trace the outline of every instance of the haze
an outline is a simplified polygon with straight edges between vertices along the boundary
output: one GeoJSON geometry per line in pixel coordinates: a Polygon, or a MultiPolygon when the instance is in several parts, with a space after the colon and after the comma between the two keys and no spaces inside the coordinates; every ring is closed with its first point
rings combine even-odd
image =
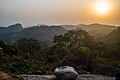
{"type": "Polygon", "coordinates": [[[96,1],[101,1],[101,0],[0,0],[0,26],[7,26],[11,24],[13,24],[17,22],[21,23],[26,26],[29,26],[39,24],[79,24],[83,23],[87,24],[92,23],[112,24],[113,25],[120,25],[120,0],[103,0],[102,1],[106,1],[111,4],[110,10],[107,14],[101,15],[96,13],[94,9],[96,9],[92,6],[95,5],[96,1]]]}

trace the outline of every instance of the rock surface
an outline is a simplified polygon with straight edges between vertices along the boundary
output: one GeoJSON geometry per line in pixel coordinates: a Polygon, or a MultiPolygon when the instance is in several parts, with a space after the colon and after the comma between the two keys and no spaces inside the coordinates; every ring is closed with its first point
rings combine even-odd
{"type": "MultiPolygon", "coordinates": [[[[114,77],[108,77],[100,75],[86,74],[81,74],[81,76],[80,74],[76,80],[114,80],[114,77]]],[[[56,80],[56,79],[55,75],[19,75],[20,77],[24,77],[25,79],[26,80],[56,80]]]]}
{"type": "Polygon", "coordinates": [[[56,79],[55,75],[18,75],[21,77],[25,78],[25,80],[55,80],[56,79]]]}
{"type": "Polygon", "coordinates": [[[100,75],[87,74],[82,74],[84,75],[78,75],[80,76],[76,79],[79,80],[114,80],[114,77],[108,77],[100,75]]]}
{"type": "Polygon", "coordinates": [[[73,67],[67,66],[60,66],[62,67],[57,67],[54,72],[56,76],[57,79],[60,80],[74,80],[78,77],[78,73],[77,72],[73,67]]]}
{"type": "Polygon", "coordinates": [[[81,70],[77,72],[80,74],[89,74],[91,73],[83,70],[81,70]]]}

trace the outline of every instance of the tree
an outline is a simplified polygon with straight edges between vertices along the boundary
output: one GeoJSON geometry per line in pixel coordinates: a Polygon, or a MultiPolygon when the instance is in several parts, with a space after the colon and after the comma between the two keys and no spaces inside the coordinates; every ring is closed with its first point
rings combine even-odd
{"type": "Polygon", "coordinates": [[[76,50],[82,46],[83,47],[90,47],[92,43],[93,38],[86,32],[82,30],[73,30],[69,31],[65,34],[63,35],[55,36],[53,42],[54,42],[56,46],[65,47],[69,48],[72,53],[76,53],[76,50]]]}
{"type": "Polygon", "coordinates": [[[1,48],[5,48],[6,45],[5,41],[1,40],[0,41],[0,46],[1,48]]]}
{"type": "Polygon", "coordinates": [[[6,42],[1,40],[0,43],[0,47],[4,53],[7,53],[4,55],[10,55],[8,56],[16,55],[18,53],[16,48],[14,44],[12,43],[6,42]]]}
{"type": "Polygon", "coordinates": [[[33,53],[33,55],[38,52],[39,52],[40,48],[40,45],[39,41],[31,38],[29,39],[22,38],[20,39],[16,42],[16,46],[17,45],[19,51],[25,53],[30,53],[32,55],[33,53]]]}

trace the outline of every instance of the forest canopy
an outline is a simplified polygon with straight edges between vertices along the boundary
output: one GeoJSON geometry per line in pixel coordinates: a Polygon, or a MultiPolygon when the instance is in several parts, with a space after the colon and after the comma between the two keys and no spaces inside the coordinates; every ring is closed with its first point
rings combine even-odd
{"type": "Polygon", "coordinates": [[[0,70],[3,71],[16,74],[52,74],[53,72],[56,67],[61,66],[67,65],[75,67],[77,70],[77,71],[81,70],[85,70],[91,72],[91,73],[107,75],[113,75],[118,71],[114,71],[120,67],[120,53],[119,55],[120,49],[120,41],[116,42],[115,44],[107,45],[99,41],[97,41],[85,31],[83,30],[71,30],[66,33],[62,35],[58,35],[54,37],[53,42],[53,43],[51,46],[43,47],[40,41],[30,38],[28,39],[22,38],[18,40],[14,43],[11,43],[6,41],[0,40],[0,70]]]}

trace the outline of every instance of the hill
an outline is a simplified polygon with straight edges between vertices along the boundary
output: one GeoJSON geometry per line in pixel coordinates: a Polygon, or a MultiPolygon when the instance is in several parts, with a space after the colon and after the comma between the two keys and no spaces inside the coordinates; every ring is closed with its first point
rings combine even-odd
{"type": "Polygon", "coordinates": [[[18,32],[22,31],[23,29],[22,25],[18,23],[17,24],[11,25],[7,27],[0,27],[0,39],[2,39],[9,40],[11,36],[12,35],[16,34],[18,32]]]}
{"type": "Polygon", "coordinates": [[[15,41],[21,38],[30,38],[37,39],[41,41],[52,41],[53,37],[56,35],[64,34],[65,33],[69,30],[70,30],[74,29],[79,30],[79,29],[84,30],[90,34],[90,35],[95,37],[95,38],[99,40],[104,37],[106,36],[114,30],[118,29],[115,26],[107,25],[100,24],[96,23],[88,25],[82,24],[76,26],[74,25],[65,25],[55,26],[39,25],[27,28],[24,29],[21,24],[18,23],[7,27],[0,27],[0,39],[8,40],[13,41],[15,41]]]}
{"type": "Polygon", "coordinates": [[[6,27],[1,27],[0,30],[0,38],[3,39],[11,41],[15,41],[21,38],[30,38],[37,39],[41,41],[51,41],[55,35],[65,34],[63,33],[67,32],[67,30],[59,26],[49,26],[43,25],[39,26],[39,25],[28,28],[23,29],[22,25],[20,24],[14,24],[16,25],[11,25],[11,26],[4,28],[6,27]]]}
{"type": "Polygon", "coordinates": [[[68,30],[72,30],[77,28],[77,26],[73,25],[59,25],[62,27],[68,30]]]}
{"type": "Polygon", "coordinates": [[[114,30],[106,36],[103,38],[103,41],[108,44],[116,43],[116,42],[120,40],[120,27],[118,27],[118,28],[114,30]]]}
{"type": "Polygon", "coordinates": [[[41,41],[45,41],[50,40],[51,41],[54,37],[56,35],[65,34],[63,33],[67,32],[67,30],[59,26],[35,26],[28,28],[21,31],[16,34],[16,35],[11,38],[14,40],[16,40],[20,38],[30,38],[37,39],[41,41]]]}
{"type": "Polygon", "coordinates": [[[77,25],[77,30],[80,29],[84,30],[90,34],[91,36],[95,36],[94,37],[99,39],[100,38],[105,36],[111,32],[115,29],[117,28],[115,26],[107,25],[106,25],[95,23],[96,24],[85,25],[83,24],[77,25]]]}

